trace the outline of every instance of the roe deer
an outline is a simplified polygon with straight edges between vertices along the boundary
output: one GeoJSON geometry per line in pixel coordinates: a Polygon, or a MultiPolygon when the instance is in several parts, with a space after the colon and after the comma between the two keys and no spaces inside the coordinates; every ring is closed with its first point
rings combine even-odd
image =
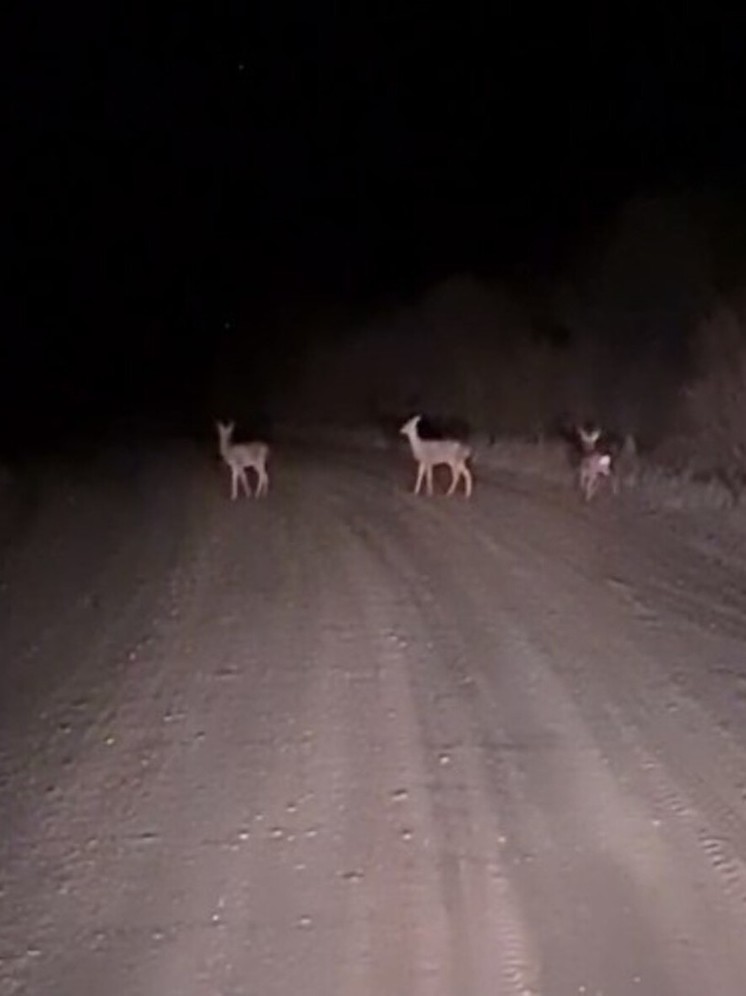
{"type": "Polygon", "coordinates": [[[231,441],[235,426],[233,422],[228,423],[216,422],[219,439],[219,453],[231,473],[231,500],[237,500],[239,485],[243,488],[245,495],[251,497],[251,492],[246,473],[247,469],[253,469],[257,476],[256,498],[268,493],[269,481],[266,465],[269,455],[269,446],[263,442],[254,442],[235,444],[231,441]]]}
{"type": "Polygon", "coordinates": [[[595,495],[603,479],[609,479],[614,495],[618,493],[618,483],[614,470],[615,461],[620,449],[618,442],[613,434],[603,433],[599,425],[588,423],[583,426],[577,426],[577,435],[580,451],[580,461],[578,471],[578,480],[581,493],[586,501],[590,501],[595,495]]]}
{"type": "Polygon", "coordinates": [[[422,416],[416,414],[401,427],[400,433],[408,438],[414,458],[418,465],[418,471],[414,490],[414,494],[419,494],[424,480],[429,497],[433,494],[433,469],[440,465],[447,465],[451,473],[451,483],[447,495],[453,495],[460,479],[464,480],[464,493],[467,498],[471,496],[473,483],[472,474],[467,463],[472,454],[471,447],[457,440],[451,439],[438,440],[424,439],[420,437],[418,429],[422,416]]]}
{"type": "MultiPolygon", "coordinates": [[[[611,456],[607,453],[593,451],[584,455],[581,460],[579,470],[579,484],[581,492],[585,501],[589,501],[594,497],[603,478],[611,479],[612,473],[611,456]]],[[[612,486],[614,486],[614,482],[612,478],[612,486]]]]}

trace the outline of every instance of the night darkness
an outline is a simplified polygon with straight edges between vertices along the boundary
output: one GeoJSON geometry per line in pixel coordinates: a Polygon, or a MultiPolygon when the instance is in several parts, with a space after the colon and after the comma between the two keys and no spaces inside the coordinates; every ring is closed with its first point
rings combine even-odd
{"type": "Polygon", "coordinates": [[[12,137],[8,147],[13,308],[4,331],[4,425],[23,420],[42,430],[104,423],[114,415],[170,411],[185,422],[202,419],[205,393],[219,356],[239,338],[254,364],[248,378],[265,401],[273,385],[256,370],[308,345],[304,315],[331,305],[365,310],[380,300],[402,299],[456,272],[518,283],[553,279],[594,237],[625,198],[645,192],[717,189],[739,213],[744,161],[743,17],[708,6],[661,14],[634,4],[611,16],[601,4],[575,15],[564,5],[551,15],[529,5],[464,5],[442,12],[429,4],[342,8],[315,4],[204,5],[171,12],[120,16],[99,5],[71,9],[51,4],[18,15],[11,72],[12,137]]]}

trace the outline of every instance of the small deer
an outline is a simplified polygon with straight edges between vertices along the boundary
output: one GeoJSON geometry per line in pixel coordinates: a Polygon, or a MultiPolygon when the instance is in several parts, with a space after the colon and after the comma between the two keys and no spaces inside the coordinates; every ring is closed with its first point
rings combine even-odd
{"type": "Polygon", "coordinates": [[[253,469],[257,476],[257,485],[255,494],[257,498],[268,493],[269,480],[266,466],[270,450],[265,442],[254,442],[235,444],[231,441],[235,426],[233,422],[228,423],[216,422],[219,439],[219,448],[220,456],[231,472],[231,500],[237,500],[240,484],[247,498],[252,496],[246,473],[247,469],[253,469]]]}
{"type": "Polygon", "coordinates": [[[585,501],[590,501],[595,495],[603,478],[612,479],[612,488],[614,484],[612,476],[611,454],[599,452],[591,452],[582,457],[579,469],[579,484],[581,492],[585,501]]]}
{"type": "Polygon", "coordinates": [[[580,444],[581,456],[578,472],[578,481],[581,492],[585,501],[590,501],[595,496],[603,479],[609,479],[615,494],[618,488],[612,472],[612,454],[600,445],[602,430],[597,426],[577,426],[577,432],[578,440],[580,444]]]}
{"type": "Polygon", "coordinates": [[[414,415],[400,429],[401,435],[406,436],[410,444],[413,456],[418,465],[418,471],[413,494],[420,494],[423,482],[425,482],[428,496],[433,495],[433,476],[434,468],[441,465],[447,465],[451,473],[451,483],[446,495],[454,495],[459,480],[463,479],[465,497],[471,497],[473,484],[472,474],[467,463],[472,454],[471,447],[457,440],[451,439],[438,440],[422,439],[419,434],[419,425],[422,415],[414,415]]]}

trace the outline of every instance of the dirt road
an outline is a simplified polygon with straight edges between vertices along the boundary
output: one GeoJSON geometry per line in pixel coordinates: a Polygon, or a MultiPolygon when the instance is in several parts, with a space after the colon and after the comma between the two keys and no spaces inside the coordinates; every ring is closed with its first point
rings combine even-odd
{"type": "Polygon", "coordinates": [[[716,517],[647,513],[629,496],[583,508],[575,495],[506,476],[477,484],[473,501],[413,498],[410,465],[388,455],[290,450],[277,456],[269,501],[229,503],[226,476],[189,447],[120,457],[67,481],[50,476],[16,526],[0,577],[0,996],[578,996],[742,996],[746,991],[746,543],[739,533],[717,529],[716,517]]]}

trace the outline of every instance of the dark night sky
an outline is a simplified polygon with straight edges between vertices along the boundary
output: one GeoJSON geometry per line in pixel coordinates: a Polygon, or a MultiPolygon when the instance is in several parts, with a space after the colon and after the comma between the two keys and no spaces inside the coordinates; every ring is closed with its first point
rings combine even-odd
{"type": "Polygon", "coordinates": [[[362,298],[468,268],[504,272],[520,266],[542,271],[559,266],[568,247],[632,191],[708,183],[739,185],[744,174],[744,16],[709,5],[666,13],[628,3],[613,17],[597,3],[581,16],[562,4],[552,14],[530,4],[460,5],[443,14],[429,4],[355,5],[242,3],[182,7],[171,13],[117,13],[109,4],[71,7],[47,2],[18,14],[11,71],[11,266],[16,306],[5,335],[6,409],[27,399],[31,381],[52,407],[73,396],[104,394],[124,384],[135,394],[177,354],[180,376],[191,377],[204,366],[226,317],[246,322],[287,298],[362,298]]]}

